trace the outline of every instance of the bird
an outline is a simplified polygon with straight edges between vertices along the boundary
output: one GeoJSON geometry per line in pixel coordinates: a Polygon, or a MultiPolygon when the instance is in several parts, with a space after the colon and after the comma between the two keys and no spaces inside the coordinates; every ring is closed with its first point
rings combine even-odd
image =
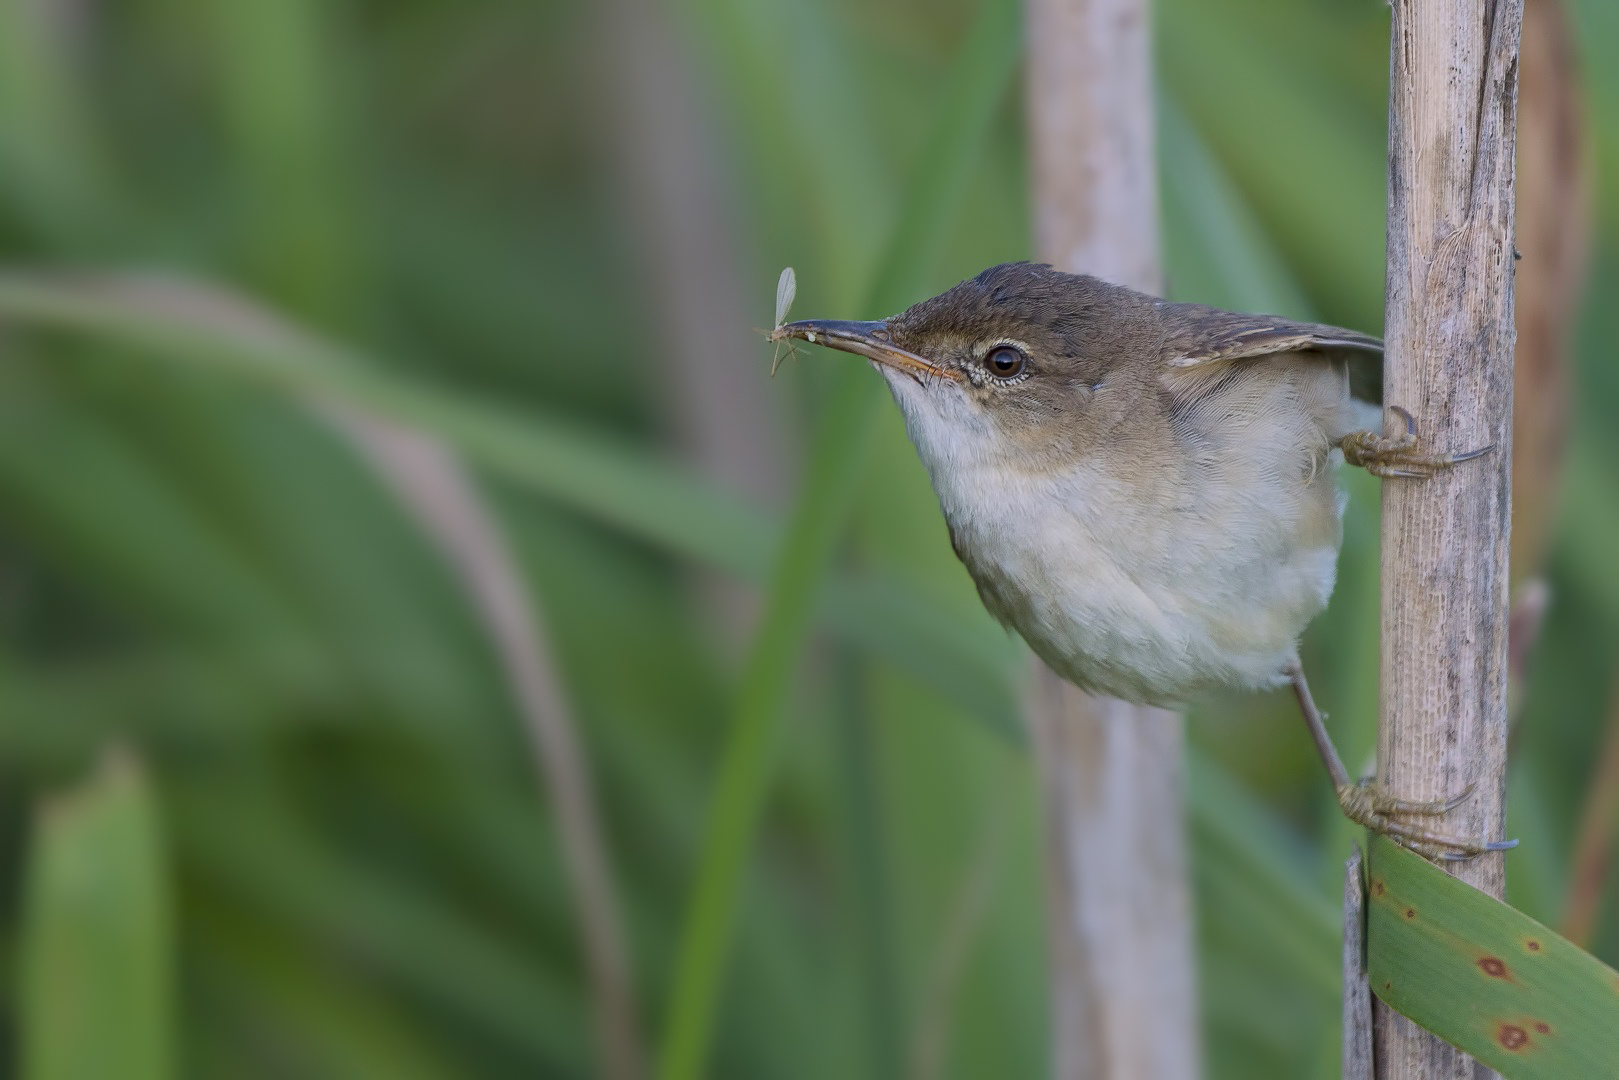
{"type": "Polygon", "coordinates": [[[1178,707],[1220,687],[1261,691],[1290,685],[1346,816],[1431,858],[1465,859],[1515,843],[1449,836],[1425,824],[1469,796],[1421,802],[1396,798],[1371,780],[1351,780],[1313,700],[1297,648],[1306,625],[1326,608],[1334,586],[1346,498],[1335,478],[1340,460],[1384,478],[1425,478],[1487,453],[1491,447],[1451,454],[1424,449],[1410,411],[1381,405],[1382,341],[1354,330],[1171,301],[1040,263],[1012,262],[995,266],[888,319],[869,322],[813,320],[777,323],[771,341],[800,340],[864,357],[883,375],[936,492],[952,545],[988,611],[1060,675],[1082,689],[1140,704],[1178,707]]]}

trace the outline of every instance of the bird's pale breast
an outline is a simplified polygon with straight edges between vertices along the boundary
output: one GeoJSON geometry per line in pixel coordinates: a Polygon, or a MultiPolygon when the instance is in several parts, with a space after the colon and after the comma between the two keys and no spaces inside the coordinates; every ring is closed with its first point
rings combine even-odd
{"type": "Polygon", "coordinates": [[[1173,705],[1216,686],[1263,687],[1279,684],[1306,624],[1324,609],[1332,591],[1341,532],[1342,497],[1336,487],[1332,443],[1354,424],[1340,378],[1301,365],[1299,380],[1279,379],[1272,397],[1212,392],[1176,416],[1163,437],[1176,443],[1160,464],[1095,456],[1066,469],[1038,474],[968,466],[937,470],[933,476],[956,546],[990,611],[1015,630],[1054,668],[1084,688],[1133,701],[1173,705]]]}

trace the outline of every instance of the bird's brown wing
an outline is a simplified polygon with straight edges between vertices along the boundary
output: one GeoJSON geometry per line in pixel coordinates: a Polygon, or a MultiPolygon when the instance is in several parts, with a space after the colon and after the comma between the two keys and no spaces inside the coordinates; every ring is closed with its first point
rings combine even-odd
{"type": "Polygon", "coordinates": [[[1275,317],[1234,313],[1200,305],[1165,303],[1159,308],[1164,330],[1164,353],[1166,364],[1176,369],[1220,362],[1260,358],[1285,353],[1321,353],[1326,359],[1344,361],[1349,369],[1351,394],[1372,404],[1381,404],[1383,344],[1380,339],[1351,330],[1321,324],[1301,323],[1275,317]]]}

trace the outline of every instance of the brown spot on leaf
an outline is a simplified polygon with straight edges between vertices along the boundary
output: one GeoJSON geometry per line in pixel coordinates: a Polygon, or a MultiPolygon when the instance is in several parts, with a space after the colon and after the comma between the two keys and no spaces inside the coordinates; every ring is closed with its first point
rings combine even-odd
{"type": "Polygon", "coordinates": [[[1372,889],[1377,896],[1381,896],[1385,894],[1386,888],[1384,881],[1381,879],[1373,879],[1372,884],[1372,889]]]}
{"type": "Polygon", "coordinates": [[[1515,1051],[1521,1049],[1529,1043],[1529,1035],[1523,1028],[1509,1024],[1502,1024],[1498,1034],[1498,1040],[1504,1048],[1515,1051]]]}
{"type": "Polygon", "coordinates": [[[1537,952],[1541,950],[1542,946],[1538,940],[1531,939],[1526,943],[1529,950],[1533,952],[1537,952]]]}
{"type": "Polygon", "coordinates": [[[1404,913],[1406,920],[1414,920],[1416,916],[1416,911],[1412,908],[1407,908],[1404,913]]]}
{"type": "Polygon", "coordinates": [[[1488,975],[1495,978],[1504,978],[1508,977],[1507,967],[1501,959],[1493,956],[1485,956],[1478,961],[1478,966],[1488,975]]]}
{"type": "Polygon", "coordinates": [[[1549,1024],[1542,1021],[1535,1024],[1535,1030],[1542,1035],[1549,1035],[1551,1030],[1549,1024]]]}

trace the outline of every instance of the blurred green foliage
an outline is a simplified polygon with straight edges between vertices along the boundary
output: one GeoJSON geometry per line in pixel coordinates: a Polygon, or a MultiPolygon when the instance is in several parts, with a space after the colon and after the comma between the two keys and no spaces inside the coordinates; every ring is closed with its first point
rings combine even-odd
{"type": "MultiPolygon", "coordinates": [[[[493,650],[452,574],[377,477],[306,403],[335,395],[436,433],[472,463],[546,622],[601,796],[650,1042],[686,999],[674,973],[716,778],[735,716],[760,724],[758,810],[720,971],[712,1076],[1039,1076],[1046,1042],[1040,853],[1032,776],[1013,721],[1022,654],[980,611],[899,424],[870,373],[807,353],[768,385],[769,347],[734,346],[745,327],[713,328],[737,362],[725,377],[767,408],[782,480],[743,495],[677,446],[679,370],[643,203],[663,151],[626,136],[624,4],[318,0],[0,0],[0,553],[0,854],[11,869],[0,918],[8,1050],[30,1077],[93,1076],[41,1048],[61,1010],[113,1010],[133,1052],[205,1077],[592,1076],[594,1053],[580,944],[549,808],[493,650]],[[311,330],[281,351],[156,321],[133,307],[31,287],[33,267],[179,271],[233,289],[311,330]],[[67,981],[109,896],[127,909],[82,1001],[67,981]],[[713,589],[714,574],[770,589],[773,633],[749,645],[758,618],[713,589]],[[99,844],[118,851],[94,876],[63,880],[99,844]],[[109,745],[141,764],[98,773],[109,745]],[[103,890],[76,915],[71,889],[103,890]]],[[[798,267],[800,314],[873,318],[1029,248],[1017,90],[974,58],[1010,4],[688,0],[662,7],[655,52],[684,72],[701,130],[674,132],[724,188],[726,257],[764,326],[780,265],[798,267]]],[[[1158,7],[1164,220],[1175,297],[1378,329],[1382,290],[1387,8],[1372,0],[1164,0],[1158,7]]],[[[1335,1076],[1339,875],[1349,839],[1293,709],[1280,697],[1220,699],[1195,711],[1190,786],[1209,1076],[1335,1076]]],[[[1607,359],[1619,311],[1593,303],[1582,325],[1570,466],[1550,577],[1555,603],[1534,665],[1512,779],[1512,901],[1555,926],[1619,649],[1619,491],[1605,465],[1619,455],[1619,371],[1607,359]]],[[[1306,640],[1306,661],[1349,761],[1371,753],[1376,711],[1376,485],[1356,476],[1338,597],[1306,640]]],[[[1619,165],[1619,74],[1603,62],[1619,31],[1610,0],[1577,0],[1592,135],[1604,179],[1619,165]]],[[[1600,184],[1594,296],[1619,287],[1619,186],[1600,184]]],[[[1619,921],[1608,904],[1595,951],[1619,958],[1619,921]]]]}

